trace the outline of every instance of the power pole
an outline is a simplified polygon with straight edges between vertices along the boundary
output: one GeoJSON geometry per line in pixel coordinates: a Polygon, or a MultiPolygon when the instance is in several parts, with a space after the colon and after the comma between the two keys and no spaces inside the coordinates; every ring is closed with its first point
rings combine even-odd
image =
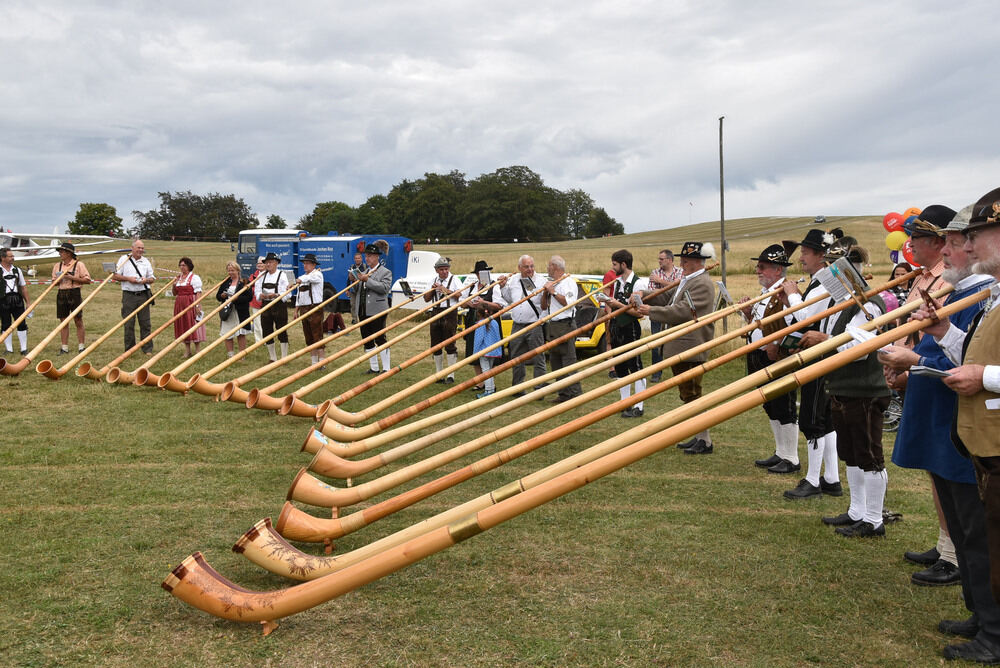
{"type": "Polygon", "coordinates": [[[720,179],[720,221],[721,243],[721,279],[724,286],[727,285],[726,262],[726,251],[727,247],[725,231],[724,185],[723,141],[723,126],[724,116],[719,117],[719,157],[720,179]]]}

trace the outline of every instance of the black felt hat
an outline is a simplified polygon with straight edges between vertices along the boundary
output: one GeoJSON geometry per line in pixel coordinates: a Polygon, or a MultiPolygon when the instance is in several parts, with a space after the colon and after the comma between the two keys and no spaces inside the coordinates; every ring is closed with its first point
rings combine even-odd
{"type": "Polygon", "coordinates": [[[680,257],[696,259],[708,259],[714,256],[714,248],[710,242],[702,242],[690,241],[684,243],[679,255],[680,257]]]}
{"type": "Polygon", "coordinates": [[[481,271],[492,271],[493,268],[487,264],[486,260],[477,260],[473,269],[473,273],[477,273],[481,271]]]}
{"type": "Polygon", "coordinates": [[[364,250],[365,254],[382,255],[381,251],[377,245],[373,244],[367,244],[364,250]]]}
{"type": "Polygon", "coordinates": [[[924,209],[915,220],[904,224],[904,231],[912,237],[939,237],[944,236],[943,228],[956,216],[955,210],[943,205],[930,205],[924,209]]]}
{"type": "Polygon", "coordinates": [[[263,261],[266,262],[272,260],[279,261],[280,263],[280,258],[274,253],[272,252],[268,252],[263,261]]]}
{"type": "Polygon", "coordinates": [[[830,245],[834,242],[835,238],[831,233],[825,232],[821,229],[813,228],[807,231],[806,237],[798,245],[820,252],[825,252],[830,245]]]}
{"type": "Polygon", "coordinates": [[[994,225],[1000,224],[1000,188],[996,188],[983,196],[974,204],[967,229],[968,230],[994,225]]]}
{"type": "Polygon", "coordinates": [[[751,258],[752,260],[760,262],[765,262],[787,267],[792,265],[789,257],[797,245],[795,242],[783,241],[782,244],[773,244],[764,249],[757,258],[751,258]]]}
{"type": "Polygon", "coordinates": [[[69,242],[64,242],[56,249],[68,252],[73,255],[74,259],[76,258],[75,246],[69,242]]]}
{"type": "Polygon", "coordinates": [[[317,266],[320,265],[314,253],[308,253],[302,258],[302,262],[309,262],[317,266]]]}

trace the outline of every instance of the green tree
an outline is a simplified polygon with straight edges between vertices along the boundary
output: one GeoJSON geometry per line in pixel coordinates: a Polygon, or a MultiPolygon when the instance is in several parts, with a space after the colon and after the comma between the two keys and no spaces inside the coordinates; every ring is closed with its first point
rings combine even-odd
{"type": "Polygon", "coordinates": [[[286,221],[280,216],[276,214],[271,214],[267,219],[265,226],[266,229],[286,229],[287,227],[286,221]]]}
{"type": "Polygon", "coordinates": [[[222,195],[215,193],[203,196],[186,191],[174,193],[164,192],[158,193],[161,203],[158,210],[132,212],[137,224],[130,232],[134,235],[155,239],[167,239],[180,238],[198,240],[225,240],[238,238],[239,230],[259,228],[259,219],[242,200],[234,195],[222,195]]]}
{"type": "Polygon", "coordinates": [[[91,235],[101,235],[117,237],[125,236],[125,231],[122,225],[122,219],[117,214],[115,207],[105,203],[81,203],[73,221],[69,221],[67,227],[70,234],[91,235]]]}
{"type": "Polygon", "coordinates": [[[595,205],[594,201],[590,195],[581,189],[571,189],[563,194],[566,208],[566,222],[564,231],[570,238],[579,238],[583,236],[589,222],[591,213],[595,205]]]}
{"type": "Polygon", "coordinates": [[[372,196],[356,209],[356,227],[355,232],[361,234],[380,234],[387,233],[388,199],[385,195],[378,194],[372,196]]]}
{"type": "Polygon", "coordinates": [[[624,227],[613,218],[609,216],[603,208],[597,207],[591,211],[590,218],[586,228],[585,235],[590,238],[599,237],[607,235],[619,235],[624,234],[624,227]]]}
{"type": "Polygon", "coordinates": [[[464,173],[454,170],[445,176],[433,173],[426,173],[423,179],[417,182],[418,192],[411,202],[412,212],[409,218],[413,235],[418,237],[445,238],[453,239],[463,237],[465,232],[459,213],[459,208],[463,202],[467,186],[464,173]]]}
{"type": "Polygon", "coordinates": [[[316,204],[312,212],[302,217],[299,222],[299,228],[305,230],[313,235],[321,235],[333,231],[343,234],[355,230],[356,218],[356,212],[350,205],[339,201],[330,201],[316,204]]]}
{"type": "Polygon", "coordinates": [[[563,194],[557,190],[546,187],[540,176],[525,166],[513,166],[499,169],[490,174],[483,175],[469,183],[468,191],[459,212],[465,223],[464,230],[466,238],[483,241],[517,239],[524,241],[546,241],[566,238],[564,226],[566,208],[563,194]]]}

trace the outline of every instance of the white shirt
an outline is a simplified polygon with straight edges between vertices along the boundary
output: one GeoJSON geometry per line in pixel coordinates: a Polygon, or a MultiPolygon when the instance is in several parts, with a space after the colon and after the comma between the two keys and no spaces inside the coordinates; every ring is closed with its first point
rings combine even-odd
{"type": "MultiPolygon", "coordinates": [[[[541,305],[542,296],[540,292],[530,299],[519,304],[509,311],[515,324],[529,324],[537,321],[545,312],[541,305]],[[534,303],[534,308],[530,305],[534,303]]],[[[509,278],[506,285],[500,291],[502,297],[509,304],[518,301],[531,292],[525,293],[522,284],[522,280],[528,281],[538,290],[546,281],[536,272],[529,279],[518,274],[509,278]]]]}
{"type": "MultiPolygon", "coordinates": [[[[462,287],[462,282],[457,280],[457,278],[449,271],[443,280],[438,274],[432,284],[432,287],[437,286],[441,286],[447,291],[453,291],[462,287]]],[[[461,298],[459,294],[439,303],[435,308],[446,309],[458,304],[461,298]]],[[[435,295],[432,300],[436,302],[442,297],[435,295]]]]}
{"type": "MultiPolygon", "coordinates": [[[[967,333],[952,324],[942,338],[936,339],[941,349],[950,360],[958,366],[962,365],[962,350],[967,333]]],[[[985,390],[995,393],[1000,393],[1000,365],[986,365],[983,374],[983,385],[985,390]]],[[[1000,284],[994,284],[991,288],[991,293],[985,306],[986,314],[982,317],[997,317],[992,313],[1000,301],[1000,284]]],[[[974,275],[968,278],[984,279],[982,275],[974,275]]],[[[956,289],[963,285],[964,281],[960,281],[956,289]]]]}
{"type": "MultiPolygon", "coordinates": [[[[625,285],[633,280],[633,277],[636,277],[636,281],[632,289],[632,295],[642,292],[650,291],[649,290],[648,278],[638,277],[634,272],[630,272],[626,278],[624,274],[616,278],[614,293],[616,294],[624,290],[625,285]]],[[[629,300],[632,299],[630,295],[629,300]]]]}
{"type": "MultiPolygon", "coordinates": [[[[751,321],[758,321],[763,318],[767,307],[771,300],[778,298],[778,296],[773,296],[767,300],[761,300],[753,304],[751,312],[751,321]]],[[[764,294],[772,291],[778,288],[786,279],[782,276],[774,285],[764,288],[762,286],[760,294],[764,294]]],[[[751,332],[750,337],[750,342],[753,343],[763,338],[763,333],[759,327],[751,332]]],[[[789,326],[794,323],[794,319],[792,315],[784,316],[785,325],[789,326]]]]}
{"type": "MultiPolygon", "coordinates": [[[[825,286],[817,281],[816,286],[809,290],[803,295],[793,294],[788,296],[789,306],[794,307],[800,304],[804,301],[829,294],[825,286]]],[[[796,322],[801,322],[817,314],[826,309],[829,300],[820,299],[816,303],[802,308],[794,312],[792,316],[796,322]]]]}
{"type": "MultiPolygon", "coordinates": [[[[564,278],[554,285],[554,294],[563,296],[566,300],[567,305],[573,303],[578,297],[578,293],[576,281],[569,275],[564,274],[564,278]]],[[[551,320],[555,321],[561,321],[573,318],[575,316],[576,306],[575,303],[571,308],[567,309],[551,320]]],[[[564,307],[552,294],[549,303],[549,313],[555,312],[564,307]]]]}
{"type": "Polygon", "coordinates": [[[190,271],[186,280],[179,278],[175,281],[175,285],[190,285],[196,294],[202,292],[203,286],[202,278],[190,271]]]}
{"type": "MultiPolygon", "coordinates": [[[[258,278],[254,285],[254,296],[257,301],[262,301],[262,295],[275,294],[280,294],[286,292],[289,288],[287,276],[284,272],[279,269],[272,273],[264,272],[258,278]],[[273,284],[276,280],[277,284],[276,289],[264,288],[264,283],[273,284]]],[[[287,302],[291,297],[287,295],[282,299],[287,302]]]]}
{"type": "Polygon", "coordinates": [[[298,290],[296,301],[296,306],[312,306],[323,302],[323,285],[324,281],[322,272],[317,268],[309,272],[298,277],[301,284],[298,290]]]}
{"type": "MultiPolygon", "coordinates": [[[[154,278],[153,269],[151,263],[145,256],[138,259],[133,258],[130,253],[121,257],[118,262],[116,273],[126,278],[154,278]]],[[[127,282],[122,282],[122,290],[132,292],[144,292],[148,286],[145,284],[139,284],[127,282]]]]}

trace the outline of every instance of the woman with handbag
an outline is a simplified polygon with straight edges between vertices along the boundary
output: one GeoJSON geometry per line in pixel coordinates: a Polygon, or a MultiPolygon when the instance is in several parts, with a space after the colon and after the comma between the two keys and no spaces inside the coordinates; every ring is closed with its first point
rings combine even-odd
{"type": "MultiPolygon", "coordinates": [[[[227,357],[232,357],[234,353],[234,346],[233,339],[235,338],[241,352],[246,349],[247,335],[252,334],[252,328],[246,326],[241,328],[236,326],[250,317],[250,307],[252,296],[252,292],[248,290],[243,292],[232,302],[220,311],[220,337],[225,338],[225,344],[227,351],[227,357]]],[[[230,279],[220,285],[216,297],[219,302],[225,302],[243,287],[247,283],[241,279],[241,271],[237,262],[231,261],[226,264],[226,271],[230,279]]]]}
{"type": "MultiPolygon", "coordinates": [[[[174,314],[178,314],[193,303],[197,299],[196,295],[202,291],[202,281],[199,276],[193,273],[194,263],[189,257],[182,257],[179,262],[180,277],[176,280],[173,289],[175,297],[174,314]]],[[[201,320],[203,313],[199,306],[186,312],[174,322],[174,328],[175,338],[179,338],[201,320]]],[[[185,338],[186,358],[192,356],[191,344],[194,344],[194,351],[198,352],[201,342],[205,341],[207,337],[205,327],[201,325],[185,338]]]]}

